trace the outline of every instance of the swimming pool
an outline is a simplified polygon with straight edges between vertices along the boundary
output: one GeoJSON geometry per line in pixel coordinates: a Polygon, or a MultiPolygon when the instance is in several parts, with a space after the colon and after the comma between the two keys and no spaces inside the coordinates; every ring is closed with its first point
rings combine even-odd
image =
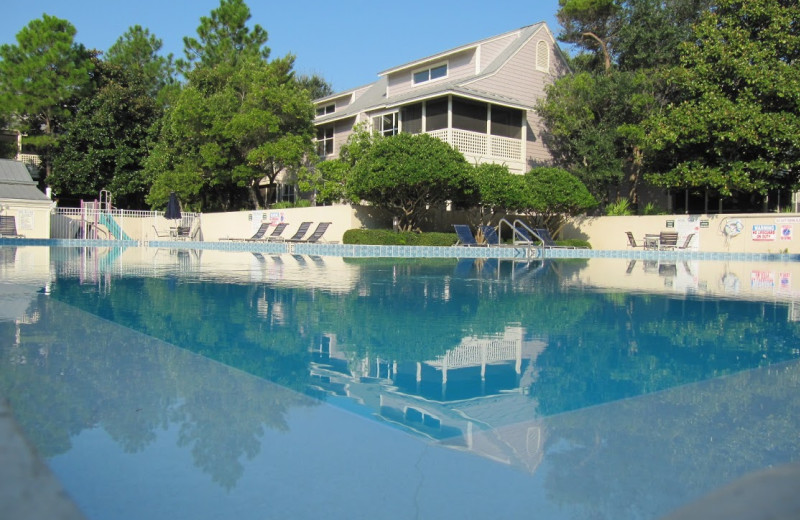
{"type": "Polygon", "coordinates": [[[656,518],[752,471],[800,460],[800,320],[798,263],[739,263],[616,258],[545,260],[352,258],[147,248],[0,247],[0,392],[10,400],[22,429],[89,519],[124,518],[656,518]]]}

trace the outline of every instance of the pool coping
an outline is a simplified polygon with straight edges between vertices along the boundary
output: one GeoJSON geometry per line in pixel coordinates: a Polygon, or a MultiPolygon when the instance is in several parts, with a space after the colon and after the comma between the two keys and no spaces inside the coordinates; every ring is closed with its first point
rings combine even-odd
{"type": "Polygon", "coordinates": [[[140,247],[241,252],[254,252],[274,254],[291,254],[346,257],[377,258],[490,258],[527,260],[536,259],[568,259],[617,258],[653,260],[706,260],[787,262],[800,261],[800,254],[788,253],[774,253],[710,252],[683,250],[596,250],[585,248],[547,248],[535,246],[416,246],[289,242],[239,241],[202,242],[194,241],[132,241],[65,239],[0,238],[0,245],[76,247],[104,247],[117,248],[140,247]]]}

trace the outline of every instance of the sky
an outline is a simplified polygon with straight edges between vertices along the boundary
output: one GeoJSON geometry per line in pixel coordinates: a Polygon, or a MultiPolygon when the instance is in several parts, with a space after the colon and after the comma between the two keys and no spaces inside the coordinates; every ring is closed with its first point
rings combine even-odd
{"type": "MultiPolygon", "coordinates": [[[[340,0],[336,2],[319,2],[315,0],[245,0],[251,11],[250,28],[257,23],[268,32],[272,59],[291,53],[296,56],[295,69],[300,74],[317,74],[330,83],[337,92],[374,82],[382,71],[472,42],[543,21],[548,24],[555,36],[561,31],[555,16],[559,0],[460,0],[402,0],[394,3],[357,0],[340,0]]],[[[14,2],[4,6],[0,20],[0,43],[16,44],[16,34],[31,21],[46,14],[67,20],[78,30],[74,41],[104,52],[130,27],[138,24],[163,41],[162,53],[183,57],[183,37],[195,35],[201,19],[219,6],[219,0],[28,0],[14,2]]]]}

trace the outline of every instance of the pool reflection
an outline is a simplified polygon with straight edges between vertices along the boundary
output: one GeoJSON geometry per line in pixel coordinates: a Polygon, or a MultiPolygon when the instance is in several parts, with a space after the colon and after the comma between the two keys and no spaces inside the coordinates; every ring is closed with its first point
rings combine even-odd
{"type": "MultiPolygon", "coordinates": [[[[593,261],[535,262],[271,257],[245,254],[211,265],[210,255],[158,253],[163,259],[125,263],[125,253],[52,251],[38,292],[29,292],[25,312],[0,320],[2,389],[37,448],[70,478],[75,478],[68,460],[83,440],[101,428],[124,454],[147,454],[168,439],[174,450],[191,453],[192,465],[225,492],[254,485],[248,468],[265,464],[279,474],[291,471],[276,450],[298,454],[295,462],[345,464],[338,437],[323,453],[313,452],[303,432],[333,429],[330,412],[347,437],[356,429],[380,446],[378,427],[388,425],[438,446],[471,453],[530,477],[546,466],[545,480],[525,481],[524,486],[543,486],[540,500],[574,509],[588,508],[614,518],[650,518],[747,471],[800,458],[795,436],[800,415],[798,328],[791,301],[700,297],[697,293],[629,291],[597,283],[598,272],[615,272],[624,278],[629,262],[621,258],[600,268],[593,261]],[[647,498],[630,511],[636,493],[647,498]],[[726,456],[734,448],[740,457],[726,456]]],[[[3,265],[4,284],[14,281],[14,264],[26,251],[3,265]]],[[[517,501],[504,496],[510,514],[517,501]]],[[[767,266],[782,274],[792,267],[767,266]]],[[[352,451],[368,450],[356,442],[352,451]]],[[[455,468],[450,478],[462,482],[455,468]]]]}

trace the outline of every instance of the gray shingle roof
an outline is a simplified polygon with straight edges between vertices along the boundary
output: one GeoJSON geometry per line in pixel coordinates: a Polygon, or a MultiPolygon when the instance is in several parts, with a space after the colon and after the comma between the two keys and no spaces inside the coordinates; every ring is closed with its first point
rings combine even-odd
{"type": "Polygon", "coordinates": [[[27,167],[22,162],[6,159],[0,159],[0,198],[5,199],[31,200],[42,201],[49,201],[48,197],[38,189],[36,184],[32,179],[27,167]]]}
{"type": "MultiPolygon", "coordinates": [[[[316,118],[315,123],[322,124],[353,117],[365,111],[391,107],[410,102],[417,99],[428,99],[432,97],[449,94],[459,94],[489,102],[508,105],[518,108],[525,108],[526,104],[519,100],[494,93],[490,93],[473,88],[468,85],[476,80],[493,74],[516,53],[529,38],[543,27],[545,23],[541,22],[517,30],[519,34],[515,41],[511,43],[481,72],[465,78],[442,82],[437,82],[428,87],[413,89],[397,96],[386,96],[388,72],[401,70],[417,63],[428,61],[436,57],[443,56],[474,47],[497,36],[462,46],[385,71],[379,79],[364,93],[356,99],[354,103],[325,116],[316,118]]],[[[340,92],[324,99],[330,99],[341,96],[340,92]]]]}

